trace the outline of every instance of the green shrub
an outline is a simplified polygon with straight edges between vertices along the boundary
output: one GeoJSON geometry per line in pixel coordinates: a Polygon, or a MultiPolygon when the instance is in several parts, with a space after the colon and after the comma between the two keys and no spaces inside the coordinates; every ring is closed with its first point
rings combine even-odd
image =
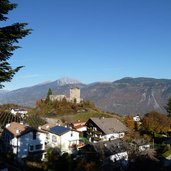
{"type": "Polygon", "coordinates": [[[167,156],[171,155],[171,149],[162,154],[163,157],[169,157],[167,156]]]}

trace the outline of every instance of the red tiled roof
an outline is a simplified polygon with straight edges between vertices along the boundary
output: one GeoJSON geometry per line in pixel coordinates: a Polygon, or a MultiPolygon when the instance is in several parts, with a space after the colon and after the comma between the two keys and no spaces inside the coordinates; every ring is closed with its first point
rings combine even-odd
{"type": "Polygon", "coordinates": [[[34,129],[30,127],[16,122],[12,122],[12,123],[7,124],[5,129],[12,133],[14,136],[20,136],[34,129]]]}

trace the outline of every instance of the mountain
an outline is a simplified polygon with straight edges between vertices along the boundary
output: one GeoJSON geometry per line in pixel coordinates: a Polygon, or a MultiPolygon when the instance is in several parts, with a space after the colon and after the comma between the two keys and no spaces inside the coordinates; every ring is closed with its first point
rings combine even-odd
{"type": "Polygon", "coordinates": [[[0,94],[4,94],[10,91],[6,90],[0,90],[0,94]]]}
{"type": "Polygon", "coordinates": [[[0,103],[16,103],[22,105],[28,106],[33,106],[38,99],[45,98],[47,94],[48,89],[51,87],[53,94],[64,94],[69,97],[69,89],[73,87],[79,87],[81,90],[81,98],[95,102],[96,106],[105,111],[118,113],[121,114],[143,114],[153,110],[164,113],[166,113],[164,107],[167,103],[168,100],[171,96],[171,79],[164,79],[146,78],[142,77],[136,78],[126,77],[119,80],[112,82],[97,82],[86,85],[76,80],[67,78],[63,78],[55,81],[24,88],[8,92],[1,94],[0,92],[0,103]]]}
{"type": "Polygon", "coordinates": [[[114,112],[122,114],[140,114],[140,115],[154,110],[159,112],[166,113],[164,107],[167,103],[169,97],[170,99],[171,95],[171,80],[167,79],[142,78],[131,78],[127,77],[122,79],[115,81],[111,83],[97,83],[93,85],[88,87],[88,89],[84,88],[83,94],[82,94],[84,98],[90,99],[95,102],[98,107],[105,111],[114,112]]]}
{"type": "Polygon", "coordinates": [[[71,84],[81,84],[81,82],[77,80],[69,78],[70,77],[63,77],[58,80],[57,81],[57,85],[61,86],[71,84]]]}
{"type": "Polygon", "coordinates": [[[53,93],[58,94],[64,94],[69,95],[68,92],[69,94],[68,90],[73,87],[77,86],[81,88],[84,84],[81,83],[81,82],[71,79],[67,78],[67,82],[65,79],[65,85],[64,82],[64,78],[62,78],[55,81],[41,83],[34,86],[23,88],[7,92],[7,93],[0,94],[0,104],[13,103],[26,106],[34,106],[36,101],[43,98],[46,98],[47,94],[49,88],[51,88],[53,93]]]}

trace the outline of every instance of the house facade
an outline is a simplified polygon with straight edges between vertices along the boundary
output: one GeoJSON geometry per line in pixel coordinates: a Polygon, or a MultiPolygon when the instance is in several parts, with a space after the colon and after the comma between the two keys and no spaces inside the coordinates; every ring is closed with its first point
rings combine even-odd
{"type": "Polygon", "coordinates": [[[126,130],[127,132],[127,127],[120,121],[118,119],[112,118],[106,118],[103,117],[99,118],[91,118],[87,121],[86,125],[87,127],[87,138],[88,138],[90,142],[96,143],[100,141],[108,141],[113,140],[119,138],[123,138],[125,135],[126,130]]]}
{"type": "Polygon", "coordinates": [[[62,152],[66,152],[71,153],[74,146],[77,147],[80,145],[79,132],[72,130],[69,128],[61,126],[57,126],[53,127],[49,129],[48,138],[48,145],[52,147],[58,147],[61,151],[62,152]]]}
{"type": "Polygon", "coordinates": [[[43,153],[45,149],[45,146],[46,134],[40,131],[38,131],[30,127],[19,123],[13,122],[8,124],[7,124],[2,133],[2,139],[5,143],[5,149],[3,149],[7,152],[11,151],[15,156],[17,158],[24,158],[29,156],[30,155],[38,153],[43,153]]]}
{"type": "Polygon", "coordinates": [[[24,109],[13,108],[10,110],[11,114],[13,114],[15,116],[18,114],[22,116],[20,117],[24,117],[28,112],[28,111],[24,109]]]}
{"type": "Polygon", "coordinates": [[[140,116],[136,115],[138,116],[134,116],[133,119],[135,122],[140,122],[141,120],[140,116]]]}

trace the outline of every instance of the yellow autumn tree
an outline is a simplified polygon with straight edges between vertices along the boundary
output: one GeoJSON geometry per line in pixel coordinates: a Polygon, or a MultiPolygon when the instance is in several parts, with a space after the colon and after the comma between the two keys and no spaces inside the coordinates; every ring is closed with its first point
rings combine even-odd
{"type": "Polygon", "coordinates": [[[166,115],[156,112],[150,112],[146,114],[145,114],[144,118],[142,120],[143,126],[145,130],[155,133],[167,133],[165,132],[169,131],[171,122],[170,117],[169,119],[166,115]]]}
{"type": "Polygon", "coordinates": [[[128,115],[129,116],[125,116],[125,120],[124,120],[127,127],[133,130],[135,128],[135,124],[132,116],[128,115]]]}

